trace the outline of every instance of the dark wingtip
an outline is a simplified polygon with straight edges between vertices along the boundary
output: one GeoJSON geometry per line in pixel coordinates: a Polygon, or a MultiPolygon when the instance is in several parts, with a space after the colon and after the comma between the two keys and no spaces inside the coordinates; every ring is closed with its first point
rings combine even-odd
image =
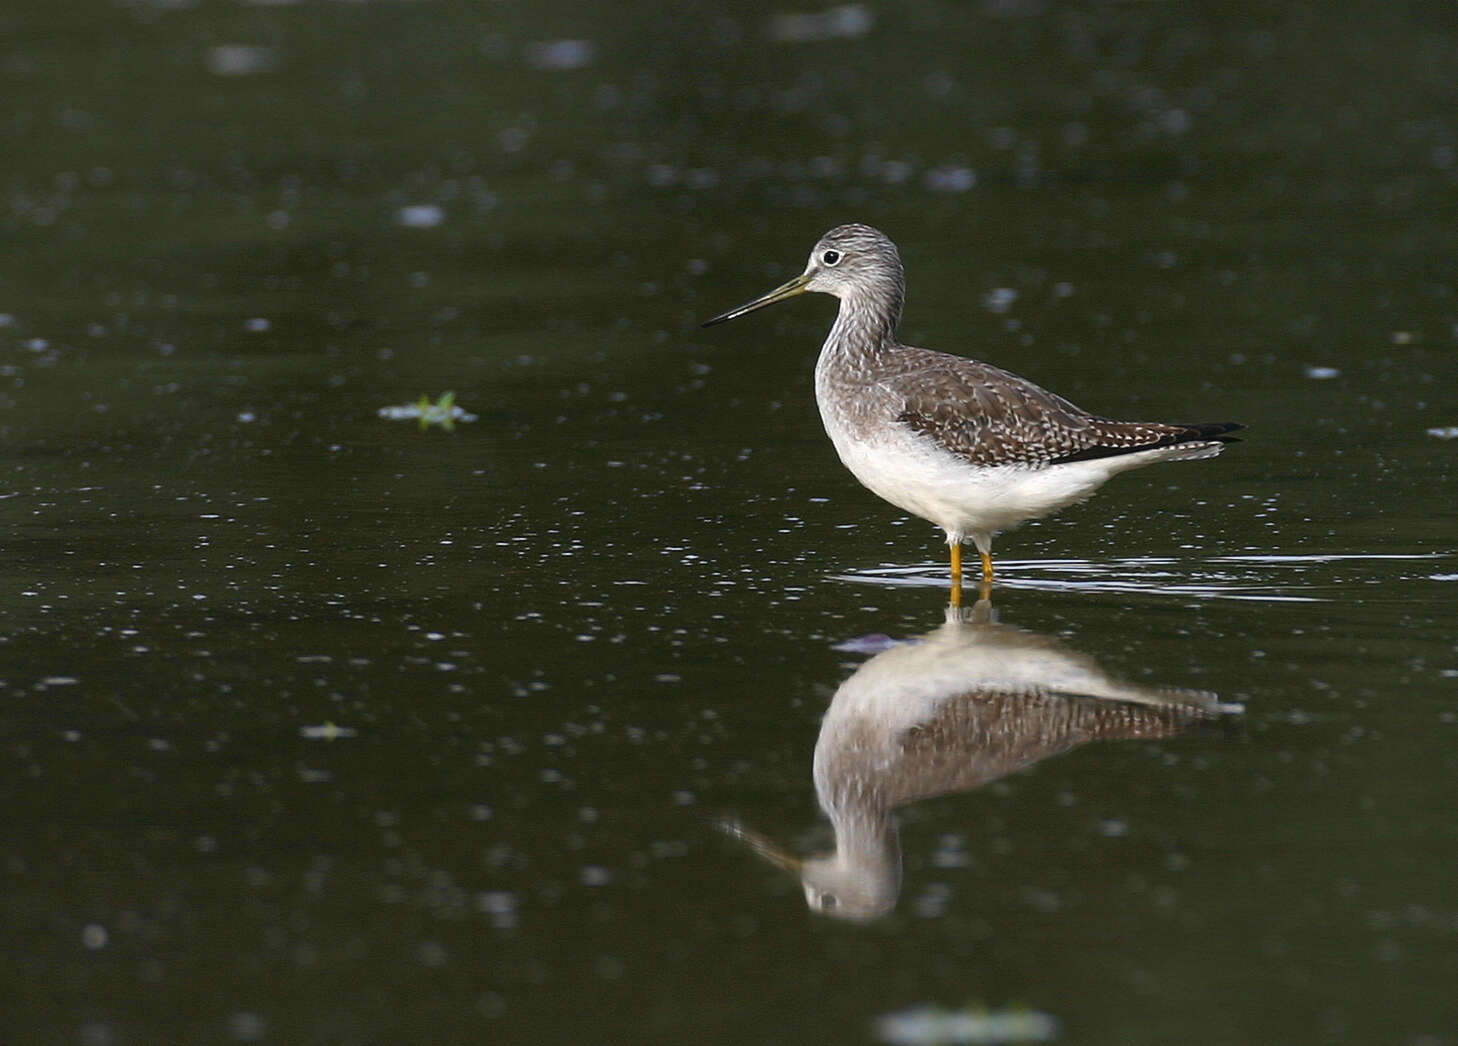
{"type": "Polygon", "coordinates": [[[707,328],[727,322],[730,317],[727,313],[712,318],[701,323],[701,328],[707,328]]]}
{"type": "Polygon", "coordinates": [[[1217,437],[1224,434],[1247,429],[1246,425],[1242,423],[1226,421],[1228,422],[1196,424],[1188,427],[1195,430],[1203,437],[1217,437]]]}
{"type": "Polygon", "coordinates": [[[1240,438],[1228,434],[1247,428],[1244,424],[1235,422],[1180,424],[1175,426],[1179,431],[1156,441],[1144,444],[1111,446],[1097,445],[1053,459],[1049,464],[1059,464],[1113,457],[1188,443],[1207,442],[1227,443],[1242,442],[1240,438]]]}
{"type": "Polygon", "coordinates": [[[1228,434],[1246,429],[1246,424],[1235,422],[1220,422],[1218,423],[1200,423],[1180,426],[1184,431],[1176,442],[1185,442],[1199,440],[1213,440],[1226,443],[1241,442],[1240,438],[1228,434]]]}

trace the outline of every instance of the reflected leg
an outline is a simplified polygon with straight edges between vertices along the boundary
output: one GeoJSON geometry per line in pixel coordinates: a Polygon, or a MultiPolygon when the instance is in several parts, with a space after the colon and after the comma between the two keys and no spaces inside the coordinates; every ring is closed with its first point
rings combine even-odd
{"type": "Polygon", "coordinates": [[[981,561],[982,573],[982,581],[986,584],[990,584],[994,578],[994,572],[991,554],[991,534],[984,535],[974,535],[973,539],[978,550],[981,561]]]}

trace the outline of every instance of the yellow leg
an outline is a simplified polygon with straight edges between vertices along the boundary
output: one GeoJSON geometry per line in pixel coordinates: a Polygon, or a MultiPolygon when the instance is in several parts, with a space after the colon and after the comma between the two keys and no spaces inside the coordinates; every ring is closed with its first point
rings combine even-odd
{"type": "Polygon", "coordinates": [[[952,543],[950,547],[951,585],[949,600],[951,606],[959,608],[962,604],[962,548],[960,543],[952,543]]]}
{"type": "Polygon", "coordinates": [[[989,553],[979,549],[979,554],[981,559],[982,573],[982,579],[985,584],[990,584],[994,578],[993,562],[989,553]]]}

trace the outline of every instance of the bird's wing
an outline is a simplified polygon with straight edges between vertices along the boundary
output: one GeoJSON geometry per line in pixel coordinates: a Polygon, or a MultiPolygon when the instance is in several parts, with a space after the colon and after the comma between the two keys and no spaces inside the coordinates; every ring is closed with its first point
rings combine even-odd
{"type": "Polygon", "coordinates": [[[899,739],[900,757],[887,777],[890,790],[886,800],[891,807],[938,795],[970,790],[1088,742],[1175,736],[1218,721],[1218,715],[1197,707],[1177,705],[1151,706],[1084,698],[1036,688],[1020,690],[973,690],[945,702],[933,718],[908,730],[899,739]]]}
{"type": "Polygon", "coordinates": [[[908,369],[881,379],[883,389],[901,402],[897,421],[971,464],[1040,466],[1116,455],[1193,441],[1216,440],[1242,426],[1232,423],[1192,425],[1116,421],[1088,413],[1063,398],[1009,372],[981,362],[923,350],[907,357],[908,369]]]}

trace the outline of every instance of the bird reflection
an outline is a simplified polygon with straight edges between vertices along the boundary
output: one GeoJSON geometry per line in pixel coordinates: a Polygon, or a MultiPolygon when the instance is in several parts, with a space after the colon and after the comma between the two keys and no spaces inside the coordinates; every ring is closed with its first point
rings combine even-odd
{"type": "Polygon", "coordinates": [[[1215,693],[1143,686],[1110,677],[1091,657],[1069,650],[1053,638],[996,622],[985,598],[970,608],[948,607],[945,624],[920,639],[888,648],[863,664],[837,690],[822,723],[814,754],[813,775],[819,803],[834,827],[835,851],[803,860],[783,850],[761,834],[733,822],[722,827],[769,861],[799,874],[810,908],[837,917],[868,920],[894,908],[901,886],[901,851],[894,809],[922,799],[968,791],[1090,741],[1168,737],[1243,709],[1238,705],[1222,704],[1215,693]]]}

